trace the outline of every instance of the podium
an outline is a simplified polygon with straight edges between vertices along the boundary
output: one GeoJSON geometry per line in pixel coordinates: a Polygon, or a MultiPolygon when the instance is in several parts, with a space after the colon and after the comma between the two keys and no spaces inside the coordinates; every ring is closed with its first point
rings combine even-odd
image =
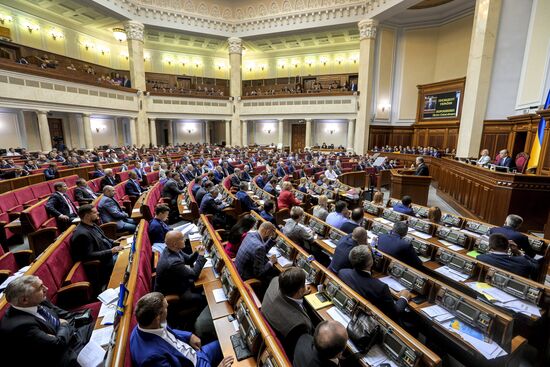
{"type": "Polygon", "coordinates": [[[406,195],[410,196],[415,204],[426,206],[428,201],[429,189],[432,177],[430,176],[415,176],[415,171],[408,169],[391,169],[391,178],[390,195],[394,198],[399,199],[406,195]]]}

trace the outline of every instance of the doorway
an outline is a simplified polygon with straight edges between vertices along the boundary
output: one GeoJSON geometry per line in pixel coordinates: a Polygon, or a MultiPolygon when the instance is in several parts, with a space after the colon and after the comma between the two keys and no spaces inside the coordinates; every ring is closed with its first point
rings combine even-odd
{"type": "Polygon", "coordinates": [[[292,126],[291,133],[291,151],[295,152],[299,150],[303,151],[305,147],[306,128],[306,124],[294,124],[290,126],[292,126]]]}
{"type": "Polygon", "coordinates": [[[165,146],[169,145],[169,138],[168,129],[163,129],[163,133],[164,143],[165,146]]]}
{"type": "Polygon", "coordinates": [[[48,122],[51,140],[52,147],[56,148],[60,151],[64,150],[65,146],[64,138],[63,133],[63,128],[62,119],[58,118],[48,118],[48,122]]]}

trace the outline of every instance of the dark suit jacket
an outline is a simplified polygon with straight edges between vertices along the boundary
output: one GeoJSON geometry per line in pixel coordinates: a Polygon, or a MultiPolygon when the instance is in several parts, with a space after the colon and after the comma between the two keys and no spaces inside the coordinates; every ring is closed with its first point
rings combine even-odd
{"type": "Polygon", "coordinates": [[[62,194],[58,192],[54,192],[49,198],[46,204],[46,211],[52,216],[57,218],[61,215],[65,215],[73,218],[77,217],[76,208],[73,203],[72,209],[74,213],[70,214],[70,208],[67,202],[71,203],[69,196],[65,196],[67,200],[66,202],[62,194]]]}
{"type": "Polygon", "coordinates": [[[324,358],[320,356],[314,344],[314,337],[308,334],[303,334],[298,340],[296,344],[295,353],[294,351],[293,367],[336,367],[339,366],[332,361],[324,358]]]}
{"type": "Polygon", "coordinates": [[[166,233],[170,231],[170,229],[166,223],[153,217],[149,223],[148,232],[151,244],[158,243],[165,243],[165,237],[166,233]]]}
{"type": "Polygon", "coordinates": [[[115,176],[111,177],[105,176],[100,180],[100,186],[102,191],[104,187],[108,185],[113,186],[115,186],[117,183],[115,176]]]}
{"type": "MultiPolygon", "coordinates": [[[[76,187],[74,191],[75,198],[77,202],[82,203],[82,202],[91,203],[95,198],[84,188],[80,187],[76,187]]],[[[90,191],[92,191],[93,192],[94,191],[90,189],[90,191]]]]}
{"type": "Polygon", "coordinates": [[[142,188],[140,186],[138,182],[131,180],[133,179],[128,179],[125,185],[125,191],[128,196],[134,196],[138,197],[140,196],[142,192],[142,188]]]}
{"type": "Polygon", "coordinates": [[[51,169],[52,168],[48,168],[44,170],[44,174],[47,181],[48,180],[55,179],[56,178],[58,174],[57,170],[51,169]]]}
{"type": "Polygon", "coordinates": [[[398,320],[400,311],[401,312],[407,307],[407,302],[404,298],[400,298],[396,301],[394,301],[390,292],[388,285],[377,279],[372,277],[369,273],[363,271],[359,271],[355,269],[341,269],[338,273],[338,277],[346,284],[368,301],[372,303],[393,320],[398,320]]]}
{"type": "Polygon", "coordinates": [[[352,239],[352,235],[348,234],[340,239],[337,245],[331,262],[328,268],[335,273],[338,273],[339,270],[345,268],[351,268],[351,264],[349,260],[349,254],[352,249],[357,246],[357,242],[352,239]]]}
{"type": "Polygon", "coordinates": [[[199,209],[200,214],[210,214],[214,215],[215,214],[223,209],[223,206],[217,204],[214,198],[213,199],[211,195],[212,194],[208,193],[207,194],[203,196],[199,209]]]}
{"type": "MultiPolygon", "coordinates": [[[[76,362],[78,353],[89,340],[94,323],[76,329],[69,323],[60,325],[56,331],[48,322],[26,312],[18,310],[10,306],[0,322],[1,344],[5,351],[2,355],[2,366],[30,367],[39,366],[65,366],[76,367],[80,365],[76,362]]],[[[71,320],[75,314],[61,309],[55,306],[48,301],[44,301],[40,304],[59,318],[71,320]]]]}
{"type": "Polygon", "coordinates": [[[520,249],[524,251],[526,255],[533,258],[536,254],[535,250],[530,246],[527,236],[520,232],[515,230],[511,227],[507,226],[503,226],[501,227],[495,227],[490,229],[489,233],[492,234],[496,233],[501,234],[505,236],[510,240],[514,241],[518,245],[520,249]]]}
{"type": "Polygon", "coordinates": [[[417,176],[430,176],[428,167],[425,163],[421,163],[416,169],[415,174],[417,176]]]}
{"type": "Polygon", "coordinates": [[[383,252],[415,268],[421,268],[423,263],[419,258],[411,244],[399,237],[400,236],[391,232],[388,234],[380,234],[378,241],[378,249],[383,252]]]}
{"type": "Polygon", "coordinates": [[[236,194],[236,198],[239,200],[241,207],[242,212],[258,211],[258,207],[252,199],[246,192],[242,191],[238,191],[236,194]]]}
{"type": "Polygon", "coordinates": [[[400,202],[396,204],[395,204],[393,208],[394,211],[405,214],[413,216],[415,215],[413,209],[404,205],[400,202]]]}
{"type": "Polygon", "coordinates": [[[174,252],[167,248],[165,248],[161,255],[156,269],[157,275],[155,289],[165,295],[174,294],[181,295],[193,287],[194,282],[199,276],[203,267],[206,262],[206,258],[195,253],[190,256],[186,254],[182,251],[174,252]],[[192,264],[195,263],[192,268],[186,264],[192,264]]]}
{"type": "Polygon", "coordinates": [[[170,198],[171,204],[174,205],[177,203],[177,199],[179,195],[183,193],[184,191],[179,189],[176,182],[172,179],[169,179],[164,185],[162,193],[162,197],[166,197],[170,198]]]}
{"type": "Polygon", "coordinates": [[[497,163],[500,166],[507,167],[510,169],[511,169],[515,168],[515,164],[514,160],[510,157],[500,159],[497,163]]]}
{"type": "Polygon", "coordinates": [[[352,221],[347,221],[341,227],[341,228],[339,229],[348,234],[351,234],[356,227],[360,226],[356,223],[352,221]]]}
{"type": "Polygon", "coordinates": [[[496,267],[527,278],[534,278],[538,270],[538,263],[533,259],[525,255],[523,256],[511,256],[506,254],[494,253],[485,253],[477,256],[477,259],[488,264],[496,267]]]}
{"type": "Polygon", "coordinates": [[[206,195],[207,191],[202,187],[200,187],[195,194],[195,199],[197,203],[198,206],[200,206],[203,198],[206,195]]]}
{"type": "Polygon", "coordinates": [[[302,334],[312,334],[314,329],[313,325],[305,309],[293,300],[283,295],[279,290],[279,278],[275,277],[271,282],[264,296],[261,309],[262,313],[271,326],[276,332],[282,342],[287,355],[293,355],[297,341],[302,334]]]}

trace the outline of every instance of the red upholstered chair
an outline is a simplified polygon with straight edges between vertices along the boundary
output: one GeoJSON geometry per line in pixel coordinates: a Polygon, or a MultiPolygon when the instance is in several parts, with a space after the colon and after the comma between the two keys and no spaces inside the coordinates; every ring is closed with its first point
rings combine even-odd
{"type": "Polygon", "coordinates": [[[0,283],[4,281],[7,277],[18,271],[22,267],[29,265],[32,255],[32,251],[28,250],[24,250],[13,252],[9,251],[5,253],[1,245],[0,247],[0,283]]]}
{"type": "Polygon", "coordinates": [[[54,185],[58,182],[64,182],[64,180],[63,178],[59,178],[47,182],[50,192],[51,193],[55,192],[54,185]]]}
{"type": "Polygon", "coordinates": [[[44,249],[54,242],[59,233],[55,218],[50,218],[46,211],[45,205],[48,199],[45,199],[40,202],[24,210],[21,214],[21,220],[22,230],[24,234],[28,234],[29,246],[36,257],[45,250],[44,249]]]}
{"type": "Polygon", "coordinates": [[[31,186],[32,190],[34,194],[35,198],[40,199],[47,197],[53,192],[53,188],[51,189],[50,190],[49,183],[50,182],[45,182],[37,184],[31,186]]]}
{"type": "Polygon", "coordinates": [[[18,203],[17,199],[13,192],[8,192],[0,195],[0,212],[9,214],[9,221],[14,220],[19,217],[21,211],[24,209],[22,205],[18,203]]]}
{"type": "Polygon", "coordinates": [[[516,155],[515,163],[516,167],[518,173],[524,173],[527,167],[527,165],[530,156],[526,153],[522,152],[516,155]]]}
{"type": "Polygon", "coordinates": [[[501,158],[500,154],[497,154],[495,157],[494,162],[493,160],[493,164],[497,165],[501,158]]]}
{"type": "Polygon", "coordinates": [[[36,203],[38,200],[34,195],[33,191],[32,191],[31,187],[25,187],[13,191],[14,194],[19,204],[23,206],[23,207],[27,207],[32,205],[36,203]]]}
{"type": "Polygon", "coordinates": [[[72,176],[64,177],[63,180],[67,185],[69,188],[74,186],[76,185],[76,181],[80,178],[79,177],[78,175],[70,175],[72,176]]]}
{"type": "Polygon", "coordinates": [[[228,190],[232,189],[231,188],[231,182],[229,177],[226,177],[222,182],[224,187],[228,190]]]}
{"type": "Polygon", "coordinates": [[[100,182],[102,178],[102,177],[98,177],[100,178],[91,179],[88,183],[89,186],[94,192],[99,193],[101,190],[100,182]]]}
{"type": "Polygon", "coordinates": [[[129,171],[125,171],[123,172],[119,172],[114,175],[118,178],[119,182],[123,182],[127,180],[128,180],[129,176],[129,171]]]}

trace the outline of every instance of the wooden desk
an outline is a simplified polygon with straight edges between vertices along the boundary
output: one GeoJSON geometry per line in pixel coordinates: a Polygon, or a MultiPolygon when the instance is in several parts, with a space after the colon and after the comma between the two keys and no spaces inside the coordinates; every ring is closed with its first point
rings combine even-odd
{"type": "Polygon", "coordinates": [[[405,169],[391,169],[391,189],[390,187],[391,196],[397,198],[401,198],[406,195],[411,196],[414,202],[421,205],[427,205],[431,176],[416,176],[413,171],[405,169]]]}
{"type": "MultiPolygon", "coordinates": [[[[216,332],[222,351],[224,357],[232,356],[236,357],[231,343],[230,336],[238,333],[235,329],[232,324],[227,317],[223,317],[218,319],[213,320],[216,332]]],[[[256,367],[256,362],[254,357],[252,357],[239,361],[235,358],[232,366],[243,367],[256,367]]]]}
{"type": "Polygon", "coordinates": [[[228,301],[216,303],[213,293],[213,290],[222,288],[221,280],[215,280],[211,282],[203,284],[204,292],[206,296],[208,304],[213,320],[233,314],[233,308],[228,301]]]}
{"type": "Polygon", "coordinates": [[[141,212],[141,206],[143,205],[147,192],[143,192],[137,200],[134,205],[133,209],[131,213],[131,218],[137,221],[142,220],[143,216],[141,212]]]}

